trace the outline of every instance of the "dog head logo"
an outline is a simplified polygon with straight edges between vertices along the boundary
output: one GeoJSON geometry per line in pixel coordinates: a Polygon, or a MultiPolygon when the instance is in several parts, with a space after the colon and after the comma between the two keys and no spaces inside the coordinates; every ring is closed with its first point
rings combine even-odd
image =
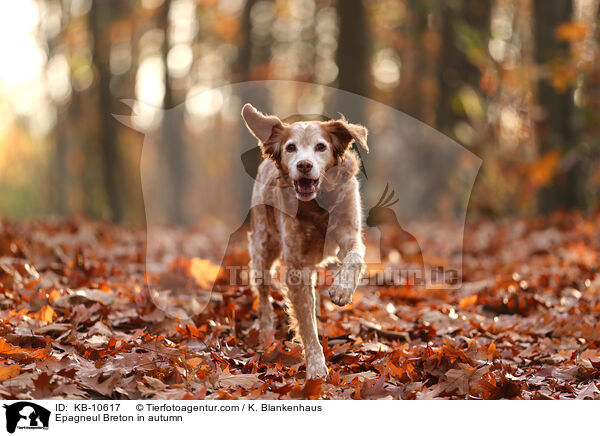
{"type": "Polygon", "coordinates": [[[14,433],[16,429],[48,429],[50,416],[51,412],[43,407],[31,402],[24,401],[20,402],[17,402],[10,405],[4,405],[6,418],[6,428],[9,433],[14,433]]]}
{"type": "MultiPolygon", "coordinates": [[[[287,125],[300,121],[320,121],[324,123],[339,120],[368,129],[368,144],[361,144],[359,132],[347,140],[352,155],[357,157],[359,168],[356,173],[360,185],[367,250],[365,260],[371,271],[379,269],[396,269],[401,271],[386,284],[410,283],[403,271],[407,267],[425,280],[411,281],[429,287],[454,288],[460,286],[463,233],[467,207],[473,185],[481,164],[481,159],[436,130],[388,106],[354,94],[325,86],[291,81],[257,81],[229,85],[189,96],[183,104],[167,110],[150,107],[138,101],[123,101],[132,107],[132,116],[114,115],[123,124],[144,133],[141,161],[141,178],[147,225],[147,251],[146,266],[149,290],[157,306],[171,315],[184,319],[201,312],[210,300],[213,288],[224,282],[229,285],[246,285],[249,280],[247,252],[235,248],[246,243],[249,212],[254,205],[251,201],[258,166],[266,154],[258,148],[256,132],[251,132],[240,115],[244,104],[249,103],[268,118],[287,125]],[[170,224],[181,224],[196,231],[181,231],[170,224]],[[451,232],[439,233],[440,223],[452,228],[451,232]]],[[[314,183],[296,186],[300,196],[312,196],[317,189],[314,183]]],[[[311,170],[294,163],[299,172],[311,170]]]]}

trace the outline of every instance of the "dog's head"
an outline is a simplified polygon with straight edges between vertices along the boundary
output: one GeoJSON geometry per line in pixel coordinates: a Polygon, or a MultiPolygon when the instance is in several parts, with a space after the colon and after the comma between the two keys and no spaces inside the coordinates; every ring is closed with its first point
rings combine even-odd
{"type": "Polygon", "coordinates": [[[369,151],[366,140],[368,131],[365,127],[349,123],[344,119],[328,121],[319,121],[297,122],[290,124],[284,123],[275,116],[262,114],[250,104],[245,104],[242,110],[242,116],[249,130],[259,141],[263,155],[267,158],[274,160],[283,175],[291,179],[297,199],[304,201],[310,201],[316,197],[321,186],[326,172],[344,160],[346,152],[353,142],[367,152],[369,151]]]}

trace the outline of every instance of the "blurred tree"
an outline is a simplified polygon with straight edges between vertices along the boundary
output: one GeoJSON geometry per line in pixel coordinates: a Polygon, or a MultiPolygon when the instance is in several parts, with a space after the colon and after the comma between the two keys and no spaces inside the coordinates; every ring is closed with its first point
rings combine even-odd
{"type": "Polygon", "coordinates": [[[98,138],[102,161],[101,165],[104,179],[104,185],[111,217],[114,221],[119,222],[123,219],[123,211],[120,197],[121,171],[117,132],[117,124],[112,115],[113,111],[111,89],[111,77],[110,62],[111,40],[110,35],[111,23],[124,7],[124,3],[116,0],[105,0],[101,1],[93,1],[89,14],[89,28],[93,37],[92,56],[98,79],[97,83],[98,103],[97,114],[99,121],[98,138]]]}
{"type": "Polygon", "coordinates": [[[338,88],[363,96],[368,96],[369,72],[369,43],[370,33],[367,24],[366,11],[362,0],[338,0],[339,30],[337,57],[338,72],[338,88]]]}
{"type": "MultiPolygon", "coordinates": [[[[241,17],[240,28],[238,37],[239,43],[239,55],[232,67],[232,82],[245,82],[251,80],[251,66],[253,47],[253,42],[251,34],[252,26],[252,22],[251,17],[252,9],[256,3],[256,0],[246,0],[242,12],[241,17]]],[[[249,206],[252,190],[252,186],[248,184],[243,184],[239,188],[239,193],[241,204],[247,203],[249,206]]],[[[240,155],[247,151],[248,145],[242,139],[242,135],[239,142],[240,146],[240,155]]],[[[249,96],[245,95],[240,95],[242,104],[249,101],[249,96]]],[[[260,105],[258,101],[253,104],[260,105]]]]}
{"type": "Polygon", "coordinates": [[[429,18],[434,17],[437,3],[426,2],[406,2],[406,24],[396,30],[397,35],[403,35],[399,43],[399,55],[402,60],[402,71],[399,85],[396,90],[397,94],[396,107],[414,117],[429,124],[435,124],[435,120],[428,116],[428,106],[431,107],[430,102],[436,91],[437,84],[432,79],[431,67],[437,67],[438,63],[437,53],[433,53],[436,37],[439,42],[439,36],[433,29],[429,29],[431,23],[429,18]]]}
{"type": "Polygon", "coordinates": [[[181,102],[175,97],[169,72],[168,55],[171,48],[170,35],[170,21],[171,0],[164,0],[160,17],[160,26],[164,37],[162,51],[162,56],[164,67],[164,82],[165,90],[163,102],[162,135],[163,147],[168,147],[170,151],[167,155],[172,189],[171,198],[172,203],[168,211],[169,219],[174,223],[185,223],[185,218],[183,208],[186,165],[185,149],[180,133],[182,126],[181,110],[172,110],[181,102]]]}
{"type": "Polygon", "coordinates": [[[394,106],[412,116],[420,119],[420,115],[418,112],[420,103],[417,80],[419,76],[420,63],[422,56],[421,36],[426,25],[426,20],[420,12],[415,8],[423,8],[423,3],[409,3],[405,3],[405,16],[392,31],[390,37],[393,41],[392,46],[394,46],[401,60],[401,73],[398,87],[395,89],[396,99],[394,106]]]}
{"type": "Polygon", "coordinates": [[[251,12],[253,7],[256,3],[256,0],[246,0],[242,12],[241,17],[239,37],[240,43],[238,58],[233,67],[232,76],[232,82],[242,82],[250,80],[250,74],[252,50],[251,27],[251,12]]]}
{"type": "Polygon", "coordinates": [[[539,141],[539,151],[542,156],[552,153],[559,153],[562,157],[562,161],[549,184],[540,189],[540,205],[543,211],[548,212],[560,206],[567,207],[583,207],[585,200],[585,188],[582,184],[583,180],[582,165],[575,155],[577,143],[576,135],[573,127],[574,103],[572,83],[563,80],[563,75],[567,74],[565,62],[568,58],[569,43],[557,41],[555,31],[559,25],[572,19],[573,7],[573,0],[534,0],[536,60],[542,71],[550,74],[540,74],[538,85],[538,101],[541,111],[536,127],[539,141]]]}
{"type": "MultiPolygon", "coordinates": [[[[54,143],[53,164],[50,169],[49,180],[49,205],[50,210],[61,215],[68,213],[66,196],[67,180],[67,152],[69,139],[68,130],[71,122],[69,115],[71,115],[71,109],[74,105],[72,101],[65,104],[56,103],[57,119],[54,127],[53,138],[54,143]]],[[[47,39],[49,57],[56,55],[56,49],[60,42],[60,37],[63,32],[57,32],[54,36],[47,39]]],[[[45,0],[47,9],[53,0],[45,0]]]]}
{"type": "MultiPolygon", "coordinates": [[[[498,214],[516,210],[521,213],[546,212],[561,206],[580,207],[599,200],[589,193],[600,185],[600,170],[592,171],[591,159],[600,159],[599,121],[598,0],[329,0],[304,2],[245,0],[238,1],[154,0],[134,1],[104,0],[69,2],[61,0],[22,0],[36,4],[39,20],[34,42],[22,45],[31,59],[48,59],[44,72],[24,85],[17,82],[0,89],[0,111],[9,110],[8,123],[16,132],[31,137],[31,153],[40,167],[46,166],[48,185],[41,194],[48,202],[31,207],[65,214],[76,212],[119,221],[133,217],[141,204],[137,173],[139,152],[124,145],[137,140],[110,116],[121,108],[115,106],[115,97],[149,99],[166,109],[160,131],[169,150],[169,220],[182,223],[190,212],[183,200],[189,187],[185,177],[191,153],[182,140],[191,130],[181,111],[171,111],[192,92],[236,81],[286,79],[332,84],[336,70],[338,88],[390,104],[452,136],[486,159],[474,196],[474,208],[498,214]],[[47,144],[51,145],[52,164],[45,162],[47,144]],[[43,131],[52,132],[52,138],[36,136],[43,131]],[[165,84],[164,98],[157,90],[165,84]],[[30,110],[39,103],[40,111],[30,110]]],[[[240,100],[250,99],[264,111],[272,110],[277,100],[239,95],[240,100]]],[[[311,96],[301,103],[326,108],[329,97],[311,96]]],[[[350,119],[366,119],[361,106],[344,111],[350,119]]],[[[25,192],[17,180],[7,180],[6,191],[25,192]]],[[[8,67],[0,70],[0,81],[18,75],[8,67]]],[[[29,165],[22,176],[31,182],[37,167],[29,165]]],[[[251,186],[239,186],[240,199],[249,198],[251,186]]],[[[241,154],[255,144],[244,143],[244,135],[239,140],[241,154]]],[[[14,194],[15,211],[27,195],[14,194]]],[[[222,112],[219,124],[231,122],[222,112]]],[[[146,114],[147,129],[155,126],[146,114]]],[[[296,104],[295,96],[287,95],[290,104],[296,104]]]]}
{"type": "Polygon", "coordinates": [[[441,87],[441,92],[437,106],[437,125],[439,129],[451,135],[457,120],[466,119],[466,114],[457,110],[456,97],[462,87],[467,86],[478,92],[481,73],[481,56],[478,54],[487,49],[485,45],[489,31],[491,9],[492,1],[466,0],[445,0],[436,4],[442,21],[441,28],[442,49],[440,53],[438,70],[441,87]]]}

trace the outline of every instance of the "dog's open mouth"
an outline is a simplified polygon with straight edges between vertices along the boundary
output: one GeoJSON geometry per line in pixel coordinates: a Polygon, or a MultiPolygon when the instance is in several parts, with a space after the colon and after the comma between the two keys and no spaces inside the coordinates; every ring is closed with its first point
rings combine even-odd
{"type": "Polygon", "coordinates": [[[319,179],[315,180],[308,178],[302,178],[293,181],[294,187],[297,194],[301,197],[312,197],[316,193],[319,186],[319,179]]]}

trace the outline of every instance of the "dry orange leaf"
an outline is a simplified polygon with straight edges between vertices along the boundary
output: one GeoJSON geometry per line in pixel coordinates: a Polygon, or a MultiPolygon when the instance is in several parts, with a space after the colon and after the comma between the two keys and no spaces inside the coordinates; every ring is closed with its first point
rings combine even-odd
{"type": "Polygon", "coordinates": [[[48,353],[49,353],[47,349],[28,349],[13,345],[7,342],[4,338],[0,338],[0,354],[9,355],[15,355],[20,352],[23,355],[27,355],[32,358],[42,360],[48,357],[48,353]]]}
{"type": "Polygon", "coordinates": [[[56,289],[54,289],[48,294],[48,298],[50,302],[54,302],[57,299],[61,297],[61,292],[56,289]]]}
{"type": "Polygon", "coordinates": [[[585,37],[588,31],[588,27],[586,23],[582,21],[570,21],[561,24],[555,28],[555,31],[554,31],[556,39],[560,41],[567,41],[571,42],[578,41],[582,41],[585,37]]]}
{"type": "Polygon", "coordinates": [[[196,358],[193,358],[186,360],[186,362],[189,366],[194,367],[198,366],[199,364],[203,362],[203,359],[198,357],[194,357],[196,358]]]}
{"type": "Polygon", "coordinates": [[[189,268],[190,274],[195,280],[200,287],[209,289],[212,288],[212,285],[218,276],[220,271],[220,267],[212,263],[208,260],[195,257],[190,260],[189,268]]]}
{"type": "Polygon", "coordinates": [[[40,321],[48,323],[51,323],[56,315],[57,315],[55,311],[53,310],[51,306],[47,305],[45,305],[40,311],[38,315],[40,321]]]}
{"type": "Polygon", "coordinates": [[[4,366],[0,367],[0,381],[3,381],[11,379],[19,375],[21,370],[20,366],[18,365],[10,365],[8,366],[4,366]]]}
{"type": "Polygon", "coordinates": [[[386,368],[389,372],[390,374],[399,379],[404,375],[404,371],[396,366],[391,362],[388,359],[386,362],[386,368]]]}
{"type": "Polygon", "coordinates": [[[488,355],[492,356],[492,358],[495,356],[496,352],[496,346],[494,342],[493,342],[489,344],[488,349],[488,355]]]}
{"type": "Polygon", "coordinates": [[[14,352],[14,346],[6,341],[4,338],[0,338],[0,354],[9,354],[14,352]]]}
{"type": "Polygon", "coordinates": [[[466,297],[461,300],[458,306],[462,309],[464,309],[471,306],[476,304],[478,299],[478,295],[471,295],[473,296],[466,297]]]}

